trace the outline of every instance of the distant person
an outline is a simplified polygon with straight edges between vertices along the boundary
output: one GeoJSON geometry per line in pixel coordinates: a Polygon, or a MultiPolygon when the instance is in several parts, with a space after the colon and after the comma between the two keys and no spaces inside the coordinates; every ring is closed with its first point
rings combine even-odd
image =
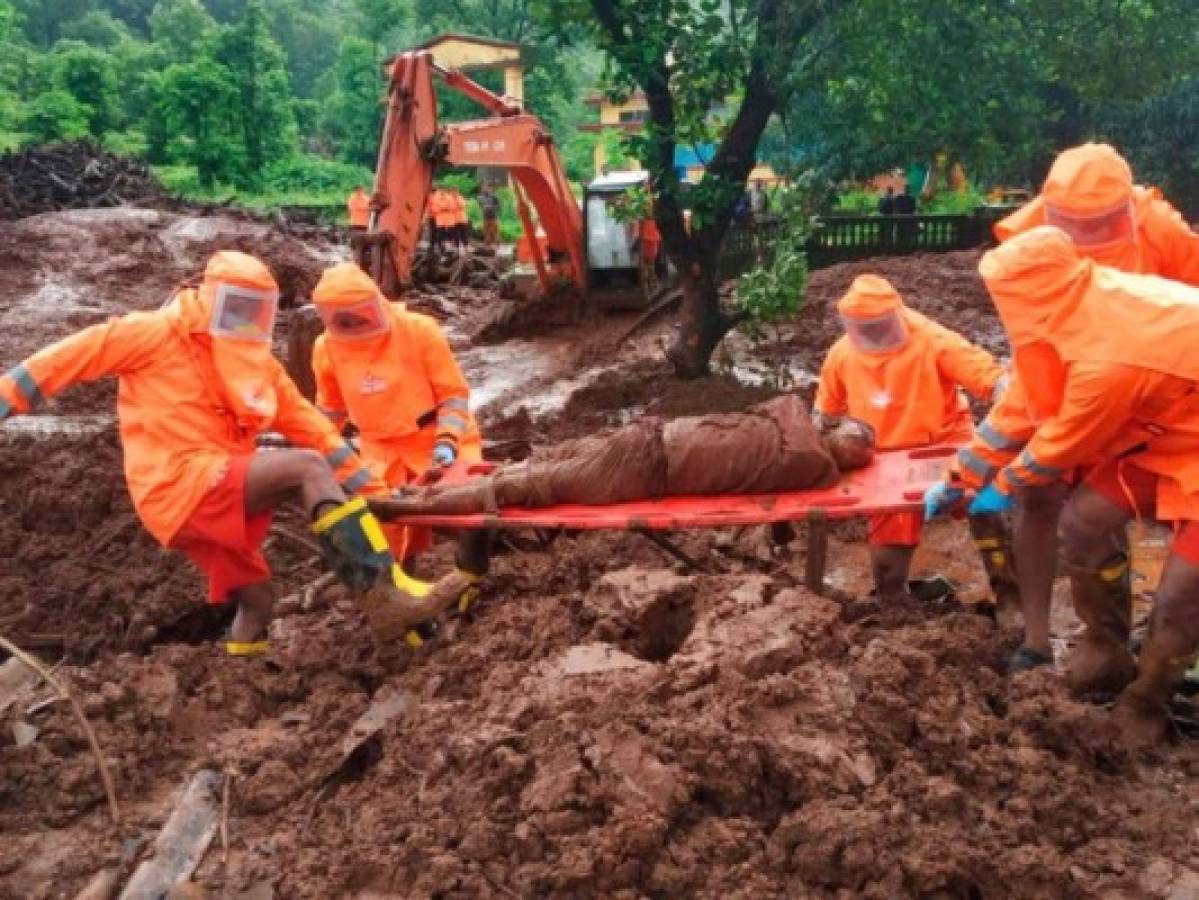
{"type": "Polygon", "coordinates": [[[896,201],[894,187],[888,186],[883,194],[878,201],[878,211],[879,215],[887,216],[894,215],[896,211],[896,201]]]}
{"type": "Polygon", "coordinates": [[[486,245],[493,246],[499,243],[499,227],[498,222],[500,202],[493,189],[489,186],[484,186],[480,191],[477,199],[482,213],[483,227],[483,240],[486,245]]]}
{"type": "Polygon", "coordinates": [[[466,201],[462,194],[457,189],[450,189],[449,193],[451,200],[453,219],[451,238],[457,249],[459,256],[464,253],[470,237],[470,226],[466,201]]]}
{"type": "Polygon", "coordinates": [[[750,204],[752,216],[755,222],[760,222],[769,216],[769,198],[765,190],[763,181],[759,179],[754,182],[753,188],[750,194],[750,204]]]}
{"type": "Polygon", "coordinates": [[[442,186],[436,186],[429,199],[429,212],[433,219],[434,225],[434,243],[439,251],[444,251],[447,242],[453,242],[457,218],[457,207],[450,190],[442,186]]]}
{"type": "Polygon", "coordinates": [[[915,197],[911,194],[905,185],[903,192],[894,198],[894,213],[898,215],[914,215],[917,211],[917,202],[915,197]]]}
{"type": "Polygon", "coordinates": [[[748,194],[742,194],[738,199],[733,210],[733,219],[735,223],[743,225],[749,222],[751,217],[751,201],[748,194]]]}
{"type": "Polygon", "coordinates": [[[369,227],[370,207],[370,198],[361,184],[357,184],[347,200],[347,207],[351,231],[364,231],[369,227]]]}

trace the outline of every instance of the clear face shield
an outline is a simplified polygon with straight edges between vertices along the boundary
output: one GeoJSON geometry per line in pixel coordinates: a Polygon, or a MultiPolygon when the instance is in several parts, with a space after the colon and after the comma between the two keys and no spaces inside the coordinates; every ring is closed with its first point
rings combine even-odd
{"type": "Polygon", "coordinates": [[[209,332],[215,336],[228,339],[251,342],[270,343],[278,305],[278,291],[262,291],[231,284],[217,284],[209,332]]]}
{"type": "Polygon", "coordinates": [[[1136,230],[1131,200],[1122,202],[1112,209],[1096,213],[1083,213],[1065,210],[1048,203],[1045,204],[1046,224],[1058,227],[1068,234],[1079,249],[1090,253],[1135,242],[1136,230]]]}
{"type": "Polygon", "coordinates": [[[906,327],[898,310],[870,318],[854,318],[842,315],[841,320],[855,348],[864,352],[883,352],[893,350],[902,346],[906,340],[906,327]]]}
{"type": "Polygon", "coordinates": [[[367,340],[387,333],[389,324],[386,318],[382,300],[375,298],[347,306],[328,307],[317,304],[318,314],[331,336],[338,340],[351,341],[367,340]]]}

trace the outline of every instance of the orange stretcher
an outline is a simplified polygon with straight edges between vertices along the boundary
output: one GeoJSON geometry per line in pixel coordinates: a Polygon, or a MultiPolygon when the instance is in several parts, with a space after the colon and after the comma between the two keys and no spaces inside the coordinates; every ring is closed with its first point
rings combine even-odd
{"type": "MultiPolygon", "coordinates": [[[[959,447],[951,444],[916,449],[879,452],[870,466],[845,474],[836,486],[824,489],[752,495],[679,496],[604,505],[567,504],[536,508],[514,507],[469,514],[403,514],[386,518],[396,524],[462,529],[495,528],[632,529],[674,530],[704,527],[739,526],[805,520],[815,515],[829,519],[845,519],[883,513],[920,511],[925,490],[940,478],[959,447]]],[[[485,463],[451,468],[439,481],[443,483],[462,482],[494,471],[495,464],[485,463]]]]}
{"type": "MultiPolygon", "coordinates": [[[[386,515],[388,522],[456,529],[530,529],[543,531],[616,529],[639,532],[690,567],[703,572],[706,568],[656,532],[691,528],[754,525],[784,522],[807,522],[806,585],[815,592],[822,592],[827,554],[827,522],[884,513],[921,511],[924,491],[941,478],[959,448],[955,445],[936,446],[878,453],[870,466],[845,474],[835,486],[824,489],[755,495],[679,496],[606,505],[560,505],[537,508],[511,507],[481,513],[446,515],[386,515]]],[[[487,474],[496,466],[485,463],[451,468],[438,480],[458,482],[487,474]]]]}

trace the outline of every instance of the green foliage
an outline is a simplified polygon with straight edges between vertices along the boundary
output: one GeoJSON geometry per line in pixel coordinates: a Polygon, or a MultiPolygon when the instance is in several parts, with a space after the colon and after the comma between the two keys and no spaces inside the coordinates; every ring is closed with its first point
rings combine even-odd
{"type": "Polygon", "coordinates": [[[41,94],[26,105],[21,123],[22,129],[27,135],[29,143],[40,143],[78,139],[87,135],[90,110],[65,90],[53,90],[41,94]]]}
{"type": "Polygon", "coordinates": [[[339,143],[343,160],[363,165],[373,165],[377,156],[381,125],[380,121],[381,111],[380,104],[384,88],[371,43],[361,38],[346,36],[341,42],[334,71],[336,88],[326,104],[327,113],[326,126],[331,136],[339,143]]]}
{"type": "Polygon", "coordinates": [[[758,341],[765,337],[767,327],[794,316],[803,307],[809,275],[805,246],[810,233],[811,198],[801,191],[794,190],[776,196],[778,209],[783,223],[779,234],[766,260],[740,278],[737,289],[737,307],[743,317],[739,326],[751,339],[758,341]]]}
{"type": "Polygon", "coordinates": [[[265,165],[291,153],[296,143],[295,122],[290,103],[291,96],[283,52],[270,33],[263,0],[249,0],[243,15],[233,27],[218,34],[213,47],[213,57],[231,73],[238,96],[232,115],[240,134],[245,163],[238,173],[240,184],[251,185],[258,179],[265,165]]]}
{"type": "Polygon", "coordinates": [[[270,164],[265,170],[261,185],[265,193],[293,192],[327,197],[336,202],[343,202],[356,185],[360,184],[369,189],[373,181],[373,172],[365,167],[334,161],[311,155],[296,154],[270,164]]]}
{"type": "Polygon", "coordinates": [[[162,47],[178,61],[185,60],[196,54],[216,30],[216,22],[199,0],[159,0],[149,17],[149,29],[154,42],[162,47]]]}
{"type": "Polygon", "coordinates": [[[111,50],[123,42],[131,39],[132,35],[128,27],[106,11],[93,9],[80,18],[64,25],[61,30],[64,38],[81,42],[91,46],[111,50]]]}
{"type": "Polygon", "coordinates": [[[474,172],[467,170],[438,171],[435,179],[436,183],[446,188],[456,190],[465,197],[474,197],[478,191],[478,180],[474,172]]]}
{"type": "Polygon", "coordinates": [[[91,0],[14,0],[13,6],[20,15],[24,32],[29,41],[40,48],[48,48],[63,36],[63,28],[67,23],[77,20],[89,11],[91,0]]]}
{"type": "Polygon", "coordinates": [[[1199,76],[1192,76],[1160,96],[1154,97],[1115,116],[1107,130],[1127,154],[1140,181],[1158,185],[1173,204],[1181,208],[1191,222],[1199,218],[1199,76]]]}
{"type": "Polygon", "coordinates": [[[394,36],[398,30],[402,28],[412,13],[409,0],[352,0],[351,5],[356,15],[357,32],[365,37],[371,44],[376,58],[381,58],[383,48],[388,38],[394,36]]]}
{"type": "Polygon", "coordinates": [[[101,136],[115,125],[118,104],[116,73],[110,55],[103,51],[84,46],[76,46],[56,52],[54,82],[57,88],[68,93],[87,110],[88,130],[92,135],[101,136]]]}
{"type": "Polygon", "coordinates": [[[148,141],[146,135],[142,132],[135,129],[121,132],[111,132],[106,135],[103,142],[105,149],[116,154],[134,157],[144,157],[148,149],[148,141]]]}
{"type": "Polygon", "coordinates": [[[202,58],[195,62],[171,65],[154,80],[154,118],[161,133],[171,136],[168,143],[171,158],[185,161],[194,166],[201,186],[211,188],[219,180],[231,180],[244,172],[246,157],[236,126],[239,95],[234,76],[226,67],[209,58],[202,58]]]}

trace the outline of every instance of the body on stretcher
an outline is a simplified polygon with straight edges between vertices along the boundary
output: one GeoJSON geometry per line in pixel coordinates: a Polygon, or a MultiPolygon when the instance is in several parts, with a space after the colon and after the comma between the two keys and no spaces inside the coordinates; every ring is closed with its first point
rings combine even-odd
{"type": "MultiPolygon", "coordinates": [[[[462,514],[429,514],[397,513],[386,499],[369,499],[370,508],[383,520],[397,524],[464,529],[493,528],[532,528],[662,530],[764,524],[812,519],[846,519],[884,513],[921,511],[924,491],[940,479],[959,448],[955,445],[940,445],[915,449],[878,452],[870,465],[844,474],[836,485],[823,489],[750,495],[673,496],[603,505],[566,504],[542,507],[503,507],[492,511],[462,514]]],[[[442,483],[455,483],[485,476],[497,466],[485,463],[450,468],[442,475],[442,483]]]]}
{"type": "MultiPolygon", "coordinates": [[[[941,478],[959,449],[956,445],[939,445],[915,449],[878,452],[870,465],[844,474],[836,485],[822,489],[752,495],[674,496],[604,505],[559,505],[536,508],[507,507],[485,512],[462,514],[415,514],[389,509],[389,500],[379,499],[367,501],[381,519],[395,523],[461,529],[494,529],[585,530],[616,529],[640,532],[687,565],[704,572],[704,568],[656,532],[705,527],[740,526],[802,521],[808,523],[805,584],[814,593],[823,593],[827,559],[828,521],[885,513],[921,511],[924,492],[941,478]]],[[[452,467],[441,475],[447,484],[482,477],[496,468],[491,464],[452,467]]]]}

